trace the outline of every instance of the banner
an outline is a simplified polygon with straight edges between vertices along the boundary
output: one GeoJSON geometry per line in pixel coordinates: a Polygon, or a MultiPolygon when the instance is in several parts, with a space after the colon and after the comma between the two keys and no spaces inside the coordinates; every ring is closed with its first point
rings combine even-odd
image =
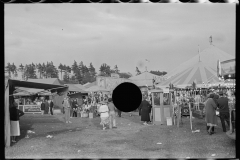
{"type": "Polygon", "coordinates": [[[23,112],[26,113],[41,113],[41,107],[37,105],[25,105],[23,106],[24,110],[23,112]]]}

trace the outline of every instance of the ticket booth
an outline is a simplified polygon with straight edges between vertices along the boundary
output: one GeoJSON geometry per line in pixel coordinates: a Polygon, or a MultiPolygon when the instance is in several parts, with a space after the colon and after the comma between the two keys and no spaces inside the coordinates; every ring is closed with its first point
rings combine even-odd
{"type": "Polygon", "coordinates": [[[156,124],[167,124],[167,117],[171,117],[172,119],[173,108],[172,95],[173,91],[168,89],[169,90],[157,89],[153,89],[155,90],[151,90],[152,97],[153,117],[153,123],[156,124]]]}

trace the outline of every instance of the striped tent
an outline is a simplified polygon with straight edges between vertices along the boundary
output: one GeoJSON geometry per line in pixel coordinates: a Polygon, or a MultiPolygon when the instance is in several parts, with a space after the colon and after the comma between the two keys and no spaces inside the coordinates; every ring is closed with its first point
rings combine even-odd
{"type": "Polygon", "coordinates": [[[192,58],[188,60],[174,69],[166,75],[167,79],[156,86],[161,87],[168,87],[171,82],[174,86],[183,87],[185,87],[191,85],[194,81],[197,85],[197,87],[202,87],[203,83],[206,84],[211,83],[209,84],[219,83],[219,80],[217,76],[217,70],[218,60],[222,61],[234,58],[233,56],[221,50],[212,44],[210,46],[200,52],[192,58]]]}
{"type": "Polygon", "coordinates": [[[231,55],[225,52],[213,45],[210,45],[210,46],[200,52],[199,50],[199,54],[196,54],[196,55],[185,62],[181,64],[171,71],[166,75],[164,76],[168,77],[168,78],[180,73],[181,72],[182,72],[188,68],[194,65],[199,62],[199,60],[215,70],[217,70],[218,60],[221,61],[229,60],[230,59],[234,59],[234,56],[231,55]]]}
{"type": "Polygon", "coordinates": [[[163,87],[169,86],[170,83],[177,87],[184,87],[192,85],[193,81],[194,82],[197,84],[197,88],[199,85],[206,84],[211,84],[218,83],[219,81],[216,70],[215,70],[209,66],[202,62],[197,62],[199,63],[195,64],[181,72],[163,82],[156,86],[159,87],[163,87]]]}

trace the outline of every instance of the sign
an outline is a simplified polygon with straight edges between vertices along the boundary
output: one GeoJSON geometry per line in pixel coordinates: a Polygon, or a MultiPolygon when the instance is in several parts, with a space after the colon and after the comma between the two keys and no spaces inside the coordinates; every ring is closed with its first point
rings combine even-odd
{"type": "Polygon", "coordinates": [[[169,88],[163,88],[163,93],[169,93],[169,88]]]}
{"type": "Polygon", "coordinates": [[[111,77],[114,78],[120,78],[118,74],[114,73],[111,73],[111,77]]]}
{"type": "Polygon", "coordinates": [[[41,113],[41,107],[37,105],[24,105],[23,108],[23,112],[26,113],[41,113]]]}

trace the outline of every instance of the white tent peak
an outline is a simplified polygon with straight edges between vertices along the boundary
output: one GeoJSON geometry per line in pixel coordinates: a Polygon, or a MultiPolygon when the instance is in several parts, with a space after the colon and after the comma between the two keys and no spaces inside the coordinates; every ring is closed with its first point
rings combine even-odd
{"type": "Polygon", "coordinates": [[[167,74],[166,77],[170,78],[171,77],[177,74],[194,65],[199,62],[199,56],[201,57],[201,62],[203,62],[210,67],[215,69],[216,71],[217,66],[217,62],[218,60],[222,61],[235,58],[231,55],[212,45],[211,45],[200,52],[199,50],[199,54],[200,55],[196,55],[185,62],[181,64],[167,74]]]}

